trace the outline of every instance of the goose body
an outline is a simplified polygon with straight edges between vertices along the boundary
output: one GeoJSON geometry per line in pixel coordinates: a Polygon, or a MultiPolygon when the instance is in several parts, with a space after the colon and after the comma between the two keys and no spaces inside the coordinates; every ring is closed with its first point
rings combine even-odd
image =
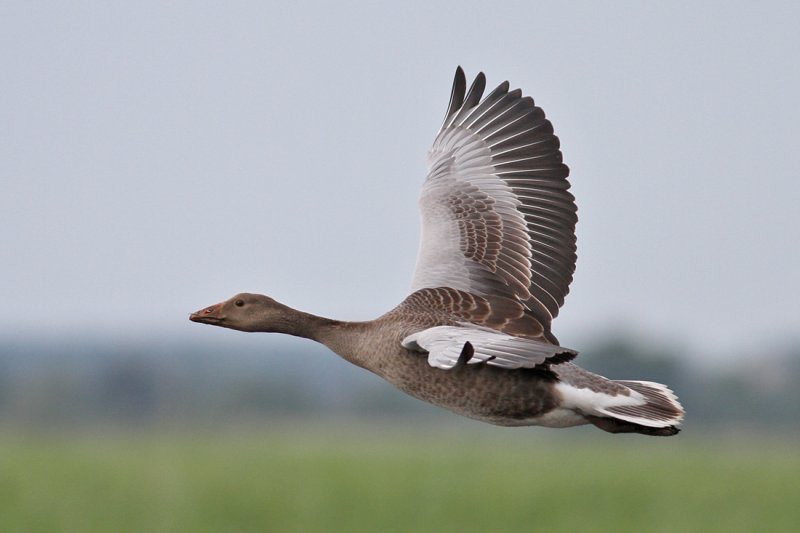
{"type": "Polygon", "coordinates": [[[503,426],[536,425],[562,428],[590,423],[609,432],[630,432],[664,436],[676,434],[684,413],[674,394],[664,385],[645,381],[616,381],[588,372],[572,363],[578,352],[560,346],[550,329],[569,289],[576,262],[576,209],[556,135],[541,109],[504,82],[484,98],[485,78],[481,72],[467,91],[464,72],[458,67],[447,112],[429,155],[429,172],[421,194],[422,236],[411,294],[395,308],[375,320],[362,322],[336,321],[295,310],[263,295],[243,293],[192,314],[190,320],[245,331],[279,332],[318,340],[348,361],[376,374],[410,395],[468,417],[503,426]]]}

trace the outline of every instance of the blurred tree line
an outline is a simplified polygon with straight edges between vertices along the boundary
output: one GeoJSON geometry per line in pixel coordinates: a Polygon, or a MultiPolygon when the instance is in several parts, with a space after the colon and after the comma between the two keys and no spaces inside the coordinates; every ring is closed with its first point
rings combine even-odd
{"type": "MultiPolygon", "coordinates": [[[[268,424],[271,419],[304,417],[323,418],[342,416],[385,419],[394,416],[411,416],[424,419],[453,415],[402,394],[377,377],[344,362],[319,345],[301,340],[259,336],[227,344],[204,344],[173,339],[152,339],[145,341],[106,341],[95,339],[51,340],[7,336],[0,339],[0,426],[22,426],[34,428],[70,428],[96,425],[129,427],[207,425],[246,423],[268,424]]],[[[650,380],[668,384],[679,396],[688,413],[685,427],[696,429],[741,429],[787,433],[800,431],[800,346],[737,358],[714,365],[698,364],[671,347],[646,344],[625,334],[583,344],[586,352],[579,361],[585,368],[613,378],[650,380]]]]}

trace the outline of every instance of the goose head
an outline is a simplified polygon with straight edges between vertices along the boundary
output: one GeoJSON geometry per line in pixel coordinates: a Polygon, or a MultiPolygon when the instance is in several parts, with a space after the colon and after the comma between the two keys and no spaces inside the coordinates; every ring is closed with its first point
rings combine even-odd
{"type": "Polygon", "coordinates": [[[189,315],[189,319],[194,322],[213,325],[248,332],[283,332],[292,327],[292,322],[297,318],[290,308],[265,295],[246,293],[240,293],[225,301],[209,306],[189,315]]]}

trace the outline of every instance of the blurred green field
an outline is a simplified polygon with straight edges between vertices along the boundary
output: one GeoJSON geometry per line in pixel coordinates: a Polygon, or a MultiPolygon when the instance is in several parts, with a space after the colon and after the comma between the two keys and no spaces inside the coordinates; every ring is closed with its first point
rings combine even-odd
{"type": "Polygon", "coordinates": [[[607,435],[591,430],[422,429],[332,426],[292,429],[289,425],[271,431],[103,432],[51,435],[3,431],[0,437],[0,532],[104,531],[667,531],[796,531],[800,522],[800,452],[792,440],[719,437],[705,440],[684,435],[669,439],[607,435]]]}

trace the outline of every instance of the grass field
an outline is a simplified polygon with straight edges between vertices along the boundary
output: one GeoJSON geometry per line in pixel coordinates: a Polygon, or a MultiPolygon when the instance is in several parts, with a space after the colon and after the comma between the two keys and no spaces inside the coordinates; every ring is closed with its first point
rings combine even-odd
{"type": "Polygon", "coordinates": [[[5,430],[0,437],[0,531],[137,531],[665,531],[796,531],[800,520],[800,452],[791,440],[694,439],[685,435],[669,439],[611,435],[580,430],[432,429],[409,431],[368,426],[291,429],[287,426],[273,431],[105,433],[62,435],[34,435],[5,430]]]}

